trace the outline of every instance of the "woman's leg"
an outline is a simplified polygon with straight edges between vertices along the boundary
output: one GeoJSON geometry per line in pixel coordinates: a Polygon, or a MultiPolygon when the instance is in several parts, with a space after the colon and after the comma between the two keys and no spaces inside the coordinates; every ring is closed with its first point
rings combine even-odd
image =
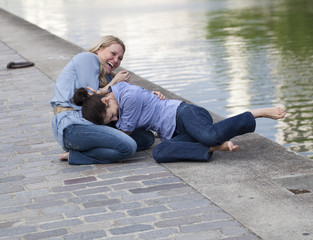
{"type": "Polygon", "coordinates": [[[208,147],[198,142],[188,134],[182,134],[176,136],[169,140],[163,142],[158,145],[154,148],[152,153],[155,160],[159,163],[163,163],[185,161],[210,161],[211,158],[214,151],[236,151],[239,147],[238,145],[234,145],[231,141],[227,141],[220,145],[211,147],[208,147]]]}
{"type": "Polygon", "coordinates": [[[131,133],[130,137],[131,137],[136,141],[137,145],[137,151],[142,151],[150,148],[154,143],[155,139],[154,134],[150,131],[146,131],[145,129],[141,128],[137,129],[136,129],[131,133]]]}
{"type": "Polygon", "coordinates": [[[177,113],[180,113],[177,118],[178,126],[180,131],[185,132],[189,134],[200,142],[208,146],[214,146],[221,145],[225,142],[236,136],[242,135],[247,133],[254,132],[256,125],[255,118],[266,117],[264,118],[278,119],[282,119],[285,115],[285,111],[278,107],[255,109],[250,112],[246,112],[223,120],[212,124],[211,116],[207,110],[197,106],[187,104],[177,113]]]}
{"type": "Polygon", "coordinates": [[[163,141],[153,149],[152,153],[155,160],[159,163],[177,162],[182,161],[209,161],[212,155],[212,153],[208,147],[200,143],[189,135],[187,134],[180,134],[169,140],[163,141]]]}
{"type": "Polygon", "coordinates": [[[212,118],[209,112],[205,109],[194,105],[188,104],[180,105],[180,106],[177,112],[177,131],[180,133],[187,133],[197,140],[199,142],[209,147],[213,146],[222,145],[226,141],[236,136],[255,131],[255,125],[256,125],[254,116],[250,112],[246,112],[235,116],[230,118],[225,119],[216,123],[213,123],[212,118]]]}
{"type": "Polygon", "coordinates": [[[64,141],[65,147],[69,149],[69,164],[85,164],[108,163],[116,162],[131,156],[135,153],[137,147],[136,143],[132,138],[118,130],[107,126],[99,125],[72,125],[64,130],[64,141]]]}

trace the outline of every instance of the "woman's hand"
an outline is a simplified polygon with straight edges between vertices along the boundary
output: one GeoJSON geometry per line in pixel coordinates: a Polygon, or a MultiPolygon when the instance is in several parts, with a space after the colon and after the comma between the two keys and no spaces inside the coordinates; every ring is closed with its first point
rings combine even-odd
{"type": "Polygon", "coordinates": [[[96,91],[90,87],[88,85],[87,88],[91,91],[90,95],[97,94],[101,94],[103,95],[107,93],[110,86],[112,86],[117,83],[123,81],[124,81],[128,82],[130,78],[130,73],[128,71],[124,70],[118,72],[111,81],[111,82],[106,85],[105,87],[101,88],[100,88],[96,91]]]}
{"type": "Polygon", "coordinates": [[[130,78],[130,73],[128,71],[124,70],[123,70],[119,72],[118,72],[112,80],[111,82],[113,82],[113,85],[119,82],[124,81],[128,82],[130,78]]]}
{"type": "Polygon", "coordinates": [[[163,94],[158,91],[152,91],[153,94],[157,95],[157,97],[161,100],[167,100],[167,99],[163,94]]]}

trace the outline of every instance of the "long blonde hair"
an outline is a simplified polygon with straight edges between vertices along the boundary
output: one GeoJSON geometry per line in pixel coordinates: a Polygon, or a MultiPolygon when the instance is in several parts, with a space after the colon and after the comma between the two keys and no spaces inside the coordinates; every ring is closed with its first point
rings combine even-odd
{"type": "Polygon", "coordinates": [[[107,35],[102,37],[93,45],[86,51],[88,51],[95,54],[98,58],[100,64],[99,77],[99,87],[101,88],[107,85],[106,73],[104,65],[105,64],[102,60],[97,54],[97,52],[101,47],[105,48],[110,46],[112,44],[116,43],[121,45],[125,53],[126,48],[124,44],[120,39],[116,37],[111,35],[107,35]]]}

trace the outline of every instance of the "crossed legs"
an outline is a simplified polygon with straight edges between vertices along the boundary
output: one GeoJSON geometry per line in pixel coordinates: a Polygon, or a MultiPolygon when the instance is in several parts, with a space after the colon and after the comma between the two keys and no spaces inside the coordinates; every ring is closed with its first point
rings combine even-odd
{"type": "MultiPolygon", "coordinates": [[[[254,109],[250,111],[254,117],[256,120],[256,118],[260,118],[262,117],[271,119],[276,120],[284,118],[286,114],[284,110],[282,108],[278,107],[273,107],[269,108],[264,108],[254,109]]],[[[220,151],[236,151],[239,147],[238,145],[234,145],[232,141],[225,141],[223,144],[211,147],[210,148],[209,152],[220,151]]]]}

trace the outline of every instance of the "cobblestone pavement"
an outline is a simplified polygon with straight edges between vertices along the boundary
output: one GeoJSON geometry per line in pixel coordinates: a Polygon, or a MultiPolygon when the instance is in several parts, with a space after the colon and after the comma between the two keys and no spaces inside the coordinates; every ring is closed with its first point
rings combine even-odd
{"type": "Polygon", "coordinates": [[[19,239],[33,240],[38,239],[64,239],[68,240],[91,239],[189,239],[260,239],[220,208],[174,175],[163,166],[158,164],[145,152],[138,153],[126,163],[105,165],[71,166],[64,162],[60,162],[57,157],[63,151],[53,137],[51,126],[52,113],[49,103],[53,93],[54,81],[35,67],[10,70],[6,68],[7,63],[13,61],[26,61],[19,54],[0,41],[0,82],[1,88],[0,105],[1,141],[0,150],[0,239],[12,240],[19,239]]]}

